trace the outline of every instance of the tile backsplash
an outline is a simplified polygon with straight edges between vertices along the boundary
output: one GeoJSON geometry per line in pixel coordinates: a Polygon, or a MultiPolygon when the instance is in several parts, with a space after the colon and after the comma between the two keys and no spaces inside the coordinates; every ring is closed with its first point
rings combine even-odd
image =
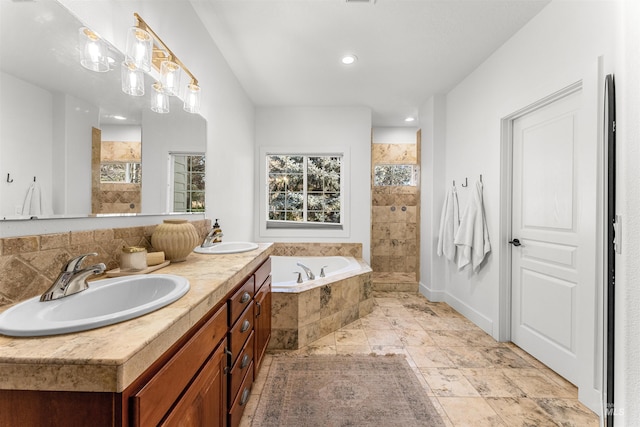
{"type": "MultiPolygon", "coordinates": [[[[151,237],[156,225],[124,228],[104,229],[4,238],[0,239],[0,307],[27,299],[41,294],[53,283],[63,266],[72,258],[82,254],[96,252],[98,256],[89,258],[84,262],[95,263],[104,262],[108,269],[118,268],[121,246],[141,246],[151,249],[151,237]]],[[[206,219],[192,222],[199,234],[203,239],[211,226],[211,221],[206,219]]]]}

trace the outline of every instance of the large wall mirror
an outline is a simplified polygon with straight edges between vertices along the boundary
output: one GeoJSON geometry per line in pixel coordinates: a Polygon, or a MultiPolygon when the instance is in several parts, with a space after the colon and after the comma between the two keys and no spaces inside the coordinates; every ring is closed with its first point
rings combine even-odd
{"type": "MultiPolygon", "coordinates": [[[[113,62],[109,72],[91,72],[79,65],[78,33],[83,24],[56,0],[34,2],[0,1],[0,220],[50,217],[84,217],[99,214],[163,214],[191,208],[190,204],[174,203],[174,153],[193,153],[204,157],[206,142],[206,121],[201,115],[184,112],[181,99],[172,96],[169,114],[158,114],[150,110],[151,76],[145,76],[145,96],[130,96],[121,91],[121,71],[122,53],[110,46],[113,62]],[[102,180],[116,180],[103,186],[102,190],[108,187],[115,198],[125,186],[139,192],[134,199],[109,203],[104,212],[96,208],[96,174],[95,170],[96,130],[101,134],[98,147],[103,141],[110,156],[111,165],[102,165],[102,180]],[[139,146],[140,153],[131,156],[117,157],[132,146],[139,146]],[[120,173],[127,175],[121,184],[115,176],[120,173]]],[[[202,199],[192,204],[202,211],[202,199]]]]}

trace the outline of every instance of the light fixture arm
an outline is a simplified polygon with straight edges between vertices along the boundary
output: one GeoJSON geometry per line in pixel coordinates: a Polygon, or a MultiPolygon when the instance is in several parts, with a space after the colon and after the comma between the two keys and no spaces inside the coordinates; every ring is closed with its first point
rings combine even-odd
{"type": "MultiPolygon", "coordinates": [[[[136,20],[136,27],[148,32],[162,49],[165,50],[168,55],[168,59],[178,64],[182,69],[191,79],[191,84],[198,85],[198,81],[188,68],[186,67],[153,30],[140,16],[140,15],[134,12],[134,16],[136,20]]],[[[159,69],[159,66],[153,62],[153,55],[152,58],[152,63],[155,67],[159,69]]]]}

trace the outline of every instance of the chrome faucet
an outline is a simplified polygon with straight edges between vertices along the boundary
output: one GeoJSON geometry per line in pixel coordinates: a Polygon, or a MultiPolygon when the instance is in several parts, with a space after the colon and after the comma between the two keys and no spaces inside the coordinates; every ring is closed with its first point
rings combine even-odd
{"type": "Polygon", "coordinates": [[[299,262],[298,261],[296,265],[302,268],[305,272],[307,276],[308,280],[314,280],[315,278],[315,276],[311,269],[305,265],[299,262]]]}
{"type": "Polygon", "coordinates": [[[59,299],[85,290],[89,287],[86,280],[89,276],[103,273],[106,269],[105,263],[101,263],[81,269],[81,265],[84,259],[89,256],[97,256],[97,253],[89,253],[77,257],[70,260],[64,267],[52,286],[40,297],[40,301],[47,301],[59,299]]]}
{"type": "Polygon", "coordinates": [[[219,239],[225,235],[218,229],[214,228],[212,228],[206,236],[203,241],[201,245],[202,248],[213,246],[217,239],[219,239]]]}

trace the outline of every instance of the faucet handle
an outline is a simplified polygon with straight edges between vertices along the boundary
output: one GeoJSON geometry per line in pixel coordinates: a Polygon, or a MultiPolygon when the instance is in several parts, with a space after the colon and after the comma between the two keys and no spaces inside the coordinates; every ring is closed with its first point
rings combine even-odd
{"type": "Polygon", "coordinates": [[[92,252],[94,253],[89,253],[78,256],[74,258],[67,262],[67,263],[62,269],[63,272],[76,272],[80,267],[85,258],[89,256],[96,256],[99,254],[96,252],[92,252]]]}
{"type": "Polygon", "coordinates": [[[302,274],[302,272],[296,271],[294,271],[293,274],[298,274],[296,282],[299,283],[297,284],[303,283],[302,274]]]}
{"type": "Polygon", "coordinates": [[[320,273],[320,277],[323,278],[325,277],[325,273],[324,269],[328,267],[328,265],[325,265],[321,267],[320,273]]]}

